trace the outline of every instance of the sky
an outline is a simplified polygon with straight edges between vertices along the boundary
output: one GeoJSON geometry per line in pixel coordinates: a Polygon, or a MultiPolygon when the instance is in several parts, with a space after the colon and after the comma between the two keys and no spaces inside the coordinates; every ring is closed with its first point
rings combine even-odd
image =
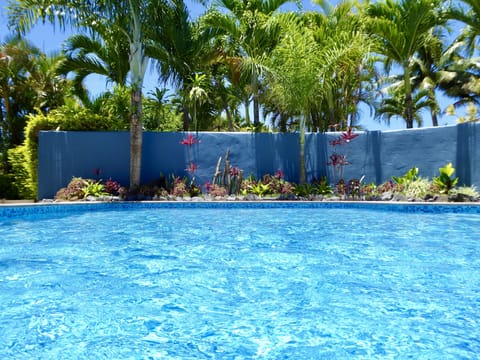
{"type": "MultiPolygon", "coordinates": [[[[62,43],[72,34],[69,30],[64,33],[50,25],[37,24],[25,37],[46,54],[50,54],[61,51],[62,43]]],[[[405,122],[400,119],[392,119],[390,125],[373,118],[369,109],[365,106],[361,106],[360,111],[361,112],[359,125],[365,130],[396,130],[405,128],[405,122]]],[[[112,88],[110,83],[109,85],[103,77],[92,75],[86,79],[85,84],[91,95],[95,96],[112,88]]],[[[154,67],[150,66],[145,76],[143,93],[147,94],[157,87],[162,88],[166,86],[158,82],[158,77],[155,73],[154,67]]],[[[7,26],[7,11],[6,13],[7,0],[0,0],[0,42],[3,42],[9,33],[7,26]]],[[[196,2],[189,0],[187,1],[192,17],[197,16],[203,12],[204,8],[196,2]]],[[[456,117],[452,116],[444,115],[439,119],[439,126],[456,124],[456,117]]],[[[310,0],[303,0],[302,5],[304,10],[310,10],[321,9],[316,5],[312,4],[310,0]]],[[[424,111],[423,118],[423,127],[427,127],[431,126],[431,119],[428,113],[424,111]]],[[[453,101],[440,97],[440,105],[443,110],[453,101]]],[[[295,7],[287,6],[286,9],[295,9],[295,7]]],[[[335,4],[337,0],[331,2],[335,4]]]]}

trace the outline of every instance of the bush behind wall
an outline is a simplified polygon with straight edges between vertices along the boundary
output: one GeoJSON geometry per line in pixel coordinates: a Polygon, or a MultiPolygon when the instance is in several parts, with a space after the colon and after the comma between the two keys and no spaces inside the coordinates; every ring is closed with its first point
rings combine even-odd
{"type": "Polygon", "coordinates": [[[20,198],[25,199],[36,199],[38,191],[38,135],[40,131],[47,130],[91,131],[97,131],[117,129],[124,129],[125,125],[119,120],[112,117],[107,117],[94,113],[90,110],[79,106],[76,104],[69,104],[57,109],[53,110],[47,115],[41,113],[37,114],[31,114],[27,116],[27,124],[25,128],[25,138],[23,144],[14,148],[8,150],[8,160],[11,167],[11,176],[13,180],[13,187],[12,194],[17,193],[20,198]]]}

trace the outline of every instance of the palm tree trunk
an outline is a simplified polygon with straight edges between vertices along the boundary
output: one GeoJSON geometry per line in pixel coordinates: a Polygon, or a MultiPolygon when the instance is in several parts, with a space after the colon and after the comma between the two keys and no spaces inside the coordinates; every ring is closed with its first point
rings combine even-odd
{"type": "MultiPolygon", "coordinates": [[[[438,118],[437,114],[438,114],[436,107],[432,107],[432,106],[430,107],[431,111],[432,124],[434,127],[438,127],[438,118]]],[[[430,90],[429,97],[431,102],[435,102],[435,95],[433,89],[431,92],[430,90]]]]}
{"type": "Polygon", "coordinates": [[[247,128],[251,123],[249,109],[249,102],[248,97],[247,97],[244,104],[245,104],[245,120],[247,128]]]}
{"type": "Polygon", "coordinates": [[[438,127],[438,120],[437,113],[434,109],[431,113],[432,120],[432,124],[434,127],[438,127]]]}
{"type": "Polygon", "coordinates": [[[412,95],[410,79],[410,70],[408,66],[409,65],[405,66],[404,67],[404,73],[405,95],[405,115],[406,127],[409,128],[413,128],[413,108],[412,95]]]}
{"type": "Polygon", "coordinates": [[[222,95],[223,103],[223,105],[226,115],[227,118],[229,131],[233,131],[233,122],[232,115],[230,111],[229,106],[226,100],[225,98],[224,100],[224,95],[222,95]]]}
{"type": "Polygon", "coordinates": [[[300,156],[299,163],[300,167],[299,172],[300,170],[299,177],[299,183],[301,184],[305,184],[306,182],[306,175],[305,154],[305,118],[306,117],[302,116],[300,122],[300,156]]]}
{"type": "Polygon", "coordinates": [[[142,124],[142,91],[137,89],[138,90],[132,90],[131,99],[132,112],[130,120],[130,188],[135,188],[140,185],[142,152],[143,133],[142,124]]]}
{"type": "Polygon", "coordinates": [[[254,123],[254,127],[257,129],[260,123],[259,116],[259,105],[258,94],[254,94],[253,97],[253,109],[254,123]]]}
{"type": "Polygon", "coordinates": [[[183,111],[182,109],[183,117],[183,131],[188,131],[189,129],[189,125],[190,119],[187,107],[185,106],[183,106],[183,111]]]}

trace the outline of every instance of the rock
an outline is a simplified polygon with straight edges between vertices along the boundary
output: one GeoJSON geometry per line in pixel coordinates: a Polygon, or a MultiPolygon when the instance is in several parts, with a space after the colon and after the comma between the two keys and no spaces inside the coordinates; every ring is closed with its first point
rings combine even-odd
{"type": "Polygon", "coordinates": [[[436,202],[447,202],[449,201],[449,197],[447,195],[443,194],[438,194],[434,196],[433,197],[433,201],[436,202]]]}
{"type": "Polygon", "coordinates": [[[380,196],[380,200],[383,201],[389,201],[393,199],[393,193],[391,191],[387,191],[387,192],[381,194],[380,196]]]}

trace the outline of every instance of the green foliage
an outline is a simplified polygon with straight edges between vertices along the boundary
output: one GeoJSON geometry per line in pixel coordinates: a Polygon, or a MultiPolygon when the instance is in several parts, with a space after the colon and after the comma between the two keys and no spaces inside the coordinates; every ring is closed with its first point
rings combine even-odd
{"type": "Polygon", "coordinates": [[[18,190],[14,182],[15,180],[12,174],[0,174],[0,199],[7,199],[11,200],[18,199],[19,195],[18,190]]]}
{"type": "Polygon", "coordinates": [[[22,199],[35,199],[36,191],[36,181],[33,181],[33,173],[34,169],[36,177],[36,167],[31,166],[31,156],[28,148],[22,145],[8,150],[8,159],[11,169],[12,185],[18,195],[22,199]]]}
{"type": "Polygon", "coordinates": [[[310,183],[304,183],[302,184],[297,184],[294,189],[294,193],[296,196],[305,197],[305,198],[308,197],[308,196],[316,193],[316,186],[310,183]]]}
{"type": "Polygon", "coordinates": [[[432,192],[431,182],[427,179],[421,178],[415,178],[414,180],[407,182],[403,184],[404,186],[401,192],[409,199],[422,199],[428,194],[432,192]]]}
{"type": "Polygon", "coordinates": [[[294,191],[295,195],[303,197],[307,197],[310,195],[332,195],[333,191],[332,187],[327,183],[326,177],[322,177],[320,180],[316,180],[311,183],[307,183],[295,185],[294,191]]]}
{"type": "Polygon", "coordinates": [[[90,196],[98,197],[102,196],[107,195],[109,194],[105,191],[105,186],[101,181],[97,181],[90,179],[86,179],[88,180],[84,180],[84,186],[82,189],[84,199],[90,196]]]}
{"type": "Polygon", "coordinates": [[[455,169],[452,164],[453,163],[449,163],[443,167],[439,168],[440,175],[433,178],[433,183],[438,186],[441,192],[448,194],[453,187],[459,182],[457,177],[454,178],[452,177],[455,171],[455,169]]]}
{"type": "Polygon", "coordinates": [[[265,184],[260,181],[249,185],[248,188],[247,193],[249,193],[262,197],[268,194],[271,194],[271,189],[269,183],[265,184]]]}
{"type": "Polygon", "coordinates": [[[27,116],[27,124],[25,130],[25,139],[22,145],[10,150],[8,154],[9,163],[12,168],[12,173],[21,198],[31,199],[36,197],[38,176],[37,172],[38,162],[38,135],[40,131],[47,130],[71,130],[78,131],[119,130],[123,128],[123,123],[120,119],[110,118],[94,113],[90,110],[82,107],[74,102],[70,103],[52,111],[47,115],[41,114],[31,114],[27,116]]]}
{"type": "Polygon", "coordinates": [[[449,199],[455,201],[478,201],[480,198],[480,194],[476,189],[474,186],[463,186],[461,187],[457,187],[450,190],[449,195],[449,199]]]}
{"type": "Polygon", "coordinates": [[[419,168],[415,167],[414,167],[409,170],[402,176],[398,177],[392,176],[392,180],[399,185],[404,185],[408,183],[412,182],[418,179],[419,168]]]}

